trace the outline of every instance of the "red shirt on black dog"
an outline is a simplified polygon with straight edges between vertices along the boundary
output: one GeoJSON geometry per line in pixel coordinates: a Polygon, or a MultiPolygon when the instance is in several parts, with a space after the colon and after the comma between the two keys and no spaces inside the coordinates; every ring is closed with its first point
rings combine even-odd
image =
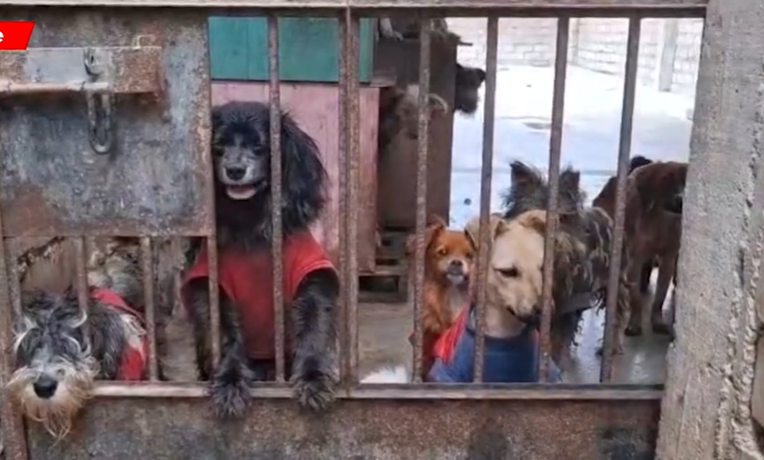
{"type": "MultiPolygon", "coordinates": [[[[275,360],[273,286],[273,270],[270,247],[266,246],[261,250],[244,253],[232,250],[220,251],[218,258],[219,286],[239,309],[244,343],[248,358],[258,360],[275,360]]],[[[310,273],[318,269],[335,268],[323,249],[310,232],[306,231],[286,236],[283,241],[282,257],[283,263],[283,293],[287,312],[301,282],[310,273]]],[[[187,273],[184,285],[184,290],[192,280],[210,276],[206,248],[203,247],[194,266],[187,273]]],[[[291,352],[288,339],[285,345],[287,353],[291,352]]],[[[290,337],[288,328],[285,336],[290,337]]]]}

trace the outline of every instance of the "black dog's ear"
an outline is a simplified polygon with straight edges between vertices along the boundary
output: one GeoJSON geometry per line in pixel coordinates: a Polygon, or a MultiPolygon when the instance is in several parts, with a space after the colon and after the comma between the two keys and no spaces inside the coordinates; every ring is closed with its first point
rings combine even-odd
{"type": "Polygon", "coordinates": [[[281,119],[282,180],[282,197],[284,213],[284,228],[301,229],[307,229],[320,215],[326,205],[326,189],[328,178],[325,168],[321,160],[319,149],[313,138],[300,128],[295,120],[288,113],[283,113],[281,119]]]}
{"type": "Polygon", "coordinates": [[[637,155],[639,156],[632,157],[630,161],[629,168],[629,173],[633,172],[637,168],[653,163],[653,161],[643,156],[637,155]]]}
{"type": "Polygon", "coordinates": [[[560,174],[559,187],[559,209],[561,213],[576,213],[578,209],[583,207],[584,198],[583,193],[580,188],[580,172],[567,166],[560,174]]]}
{"type": "Polygon", "coordinates": [[[476,74],[480,83],[482,84],[485,81],[486,77],[486,73],[483,69],[477,68],[476,67],[475,72],[476,74]]]}
{"type": "Polygon", "coordinates": [[[526,193],[533,193],[543,185],[542,180],[538,172],[529,166],[520,161],[514,161],[510,164],[511,172],[511,188],[513,192],[517,193],[517,196],[521,196],[526,193]]]}

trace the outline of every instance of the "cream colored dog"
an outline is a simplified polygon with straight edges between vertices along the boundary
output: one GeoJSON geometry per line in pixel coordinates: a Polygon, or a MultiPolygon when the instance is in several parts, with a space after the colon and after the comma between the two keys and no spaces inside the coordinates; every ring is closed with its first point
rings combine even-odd
{"type": "MultiPolygon", "coordinates": [[[[491,215],[489,219],[489,259],[487,279],[486,333],[491,336],[507,338],[517,335],[527,323],[537,321],[539,317],[539,303],[542,287],[542,271],[544,255],[544,229],[546,224],[545,213],[541,211],[530,211],[511,221],[507,222],[497,215],[491,215]]],[[[470,221],[464,229],[475,246],[479,248],[479,216],[470,221]]]]}

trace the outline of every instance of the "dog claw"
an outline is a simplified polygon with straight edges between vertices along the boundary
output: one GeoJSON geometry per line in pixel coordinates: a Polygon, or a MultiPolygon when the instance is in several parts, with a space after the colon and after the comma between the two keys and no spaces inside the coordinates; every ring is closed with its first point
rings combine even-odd
{"type": "MultiPolygon", "coordinates": [[[[613,348],[612,354],[613,356],[623,354],[623,350],[622,346],[618,346],[613,348]]],[[[604,354],[604,347],[601,346],[597,348],[596,353],[597,357],[602,357],[604,354]]]]}
{"type": "Polygon", "coordinates": [[[301,406],[316,412],[326,410],[335,399],[334,380],[330,375],[321,372],[315,371],[302,374],[293,379],[294,397],[301,406]]]}
{"type": "Polygon", "coordinates": [[[221,418],[241,418],[252,399],[248,387],[243,379],[237,379],[230,381],[213,381],[210,385],[208,392],[211,402],[213,411],[216,417],[221,418]]]}

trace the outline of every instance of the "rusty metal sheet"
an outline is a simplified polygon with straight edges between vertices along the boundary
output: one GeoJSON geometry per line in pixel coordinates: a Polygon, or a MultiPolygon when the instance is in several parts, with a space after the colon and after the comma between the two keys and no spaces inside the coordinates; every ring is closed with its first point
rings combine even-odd
{"type": "MultiPolygon", "coordinates": [[[[76,91],[83,87],[87,87],[90,77],[87,73],[84,63],[84,58],[87,48],[35,48],[25,51],[12,51],[0,53],[0,95],[7,96],[19,93],[76,91]]],[[[102,66],[104,74],[98,81],[105,88],[116,94],[128,93],[132,94],[149,93],[159,94],[163,90],[164,79],[162,61],[162,48],[157,46],[121,47],[93,48],[93,52],[102,66]]]]}
{"type": "Polygon", "coordinates": [[[643,9],[647,8],[666,9],[705,7],[709,0],[155,0],[2,0],[0,5],[42,5],[65,6],[162,7],[172,6],[177,7],[204,8],[225,7],[244,7],[273,9],[282,8],[318,9],[354,7],[393,8],[469,8],[473,9],[486,8],[518,8],[571,9],[583,10],[596,9],[604,10],[643,9]]]}
{"type": "MultiPolygon", "coordinates": [[[[115,96],[115,144],[108,154],[96,154],[89,143],[87,105],[83,94],[73,94],[63,97],[16,97],[4,100],[0,108],[1,205],[4,212],[5,237],[65,236],[111,234],[131,235],[210,234],[213,222],[212,203],[205,199],[212,186],[209,171],[209,88],[206,14],[171,11],[157,12],[147,15],[145,11],[123,10],[117,15],[98,10],[45,8],[41,9],[5,9],[4,19],[29,19],[37,23],[29,46],[34,48],[131,47],[136,43],[161,49],[160,62],[166,76],[164,96],[161,101],[122,95],[115,96]]],[[[112,55],[115,67],[140,66],[131,76],[153,76],[156,68],[149,57],[156,51],[148,51],[148,62],[137,62],[135,54],[120,51],[112,55]]],[[[130,86],[132,77],[126,77],[125,85],[130,86]]]]}
{"type": "Polygon", "coordinates": [[[57,443],[41,430],[29,429],[30,460],[69,460],[159,458],[167,460],[208,459],[247,460],[431,460],[489,460],[604,460],[653,459],[660,408],[660,400],[636,401],[537,401],[387,401],[383,400],[341,401],[325,416],[301,413],[292,400],[261,400],[255,403],[245,420],[223,424],[208,415],[207,401],[203,399],[165,400],[115,398],[94,400],[69,438],[57,443]]]}

